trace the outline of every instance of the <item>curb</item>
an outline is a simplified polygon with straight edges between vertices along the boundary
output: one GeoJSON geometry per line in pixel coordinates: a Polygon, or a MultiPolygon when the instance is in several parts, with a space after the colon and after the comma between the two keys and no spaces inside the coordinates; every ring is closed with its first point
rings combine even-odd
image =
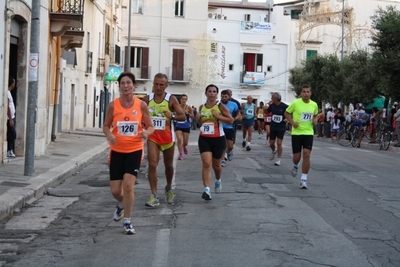
{"type": "Polygon", "coordinates": [[[23,188],[12,188],[0,196],[0,221],[13,215],[15,210],[25,207],[28,203],[40,198],[43,196],[48,188],[58,185],[74,173],[88,165],[104,154],[109,152],[108,151],[109,146],[107,142],[101,144],[64,163],[53,168],[27,181],[30,185],[23,188]]]}

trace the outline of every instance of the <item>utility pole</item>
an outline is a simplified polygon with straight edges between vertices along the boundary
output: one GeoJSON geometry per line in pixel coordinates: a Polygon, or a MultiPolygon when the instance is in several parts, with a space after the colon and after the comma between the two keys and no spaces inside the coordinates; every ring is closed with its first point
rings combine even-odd
{"type": "Polygon", "coordinates": [[[125,72],[130,72],[131,60],[131,24],[132,10],[131,8],[132,4],[132,0],[129,0],[128,11],[129,22],[128,23],[128,51],[126,51],[126,56],[125,72]]]}
{"type": "Polygon", "coordinates": [[[344,52],[344,4],[345,0],[342,0],[342,37],[341,52],[341,60],[343,60],[344,52]]]}
{"type": "Polygon", "coordinates": [[[24,175],[29,176],[33,175],[34,169],[35,140],[35,131],[36,115],[38,92],[38,74],[39,54],[40,32],[40,25],[39,21],[40,13],[40,1],[32,1],[31,33],[30,49],[29,72],[28,98],[27,109],[26,142],[25,160],[24,169],[24,175]]]}

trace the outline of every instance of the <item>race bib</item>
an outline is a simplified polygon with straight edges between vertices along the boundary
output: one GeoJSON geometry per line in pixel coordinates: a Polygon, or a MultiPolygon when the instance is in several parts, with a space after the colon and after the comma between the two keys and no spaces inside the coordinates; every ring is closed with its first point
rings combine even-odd
{"type": "Polygon", "coordinates": [[[311,112],[302,112],[301,114],[300,121],[305,122],[311,122],[313,118],[313,115],[315,115],[311,112]]]}
{"type": "Polygon", "coordinates": [[[162,117],[152,117],[151,120],[152,118],[153,125],[155,130],[165,130],[166,126],[166,118],[162,117]]]}
{"type": "Polygon", "coordinates": [[[202,128],[201,130],[203,134],[207,134],[211,135],[214,134],[214,123],[204,123],[201,128],[202,128]]]}
{"type": "Polygon", "coordinates": [[[264,115],[263,114],[259,114],[258,113],[257,118],[262,119],[264,118],[264,115]]]}
{"type": "Polygon", "coordinates": [[[252,109],[247,109],[246,114],[249,115],[253,115],[254,114],[254,110],[252,109]]]}
{"type": "Polygon", "coordinates": [[[117,124],[118,134],[122,136],[136,136],[138,133],[138,125],[139,125],[137,121],[118,121],[117,124]]]}
{"type": "Polygon", "coordinates": [[[283,118],[283,116],[281,115],[273,115],[272,117],[272,121],[276,122],[274,123],[278,123],[282,122],[283,118]]]}
{"type": "Polygon", "coordinates": [[[267,117],[266,120],[266,122],[270,123],[271,121],[271,117],[267,117]]]}

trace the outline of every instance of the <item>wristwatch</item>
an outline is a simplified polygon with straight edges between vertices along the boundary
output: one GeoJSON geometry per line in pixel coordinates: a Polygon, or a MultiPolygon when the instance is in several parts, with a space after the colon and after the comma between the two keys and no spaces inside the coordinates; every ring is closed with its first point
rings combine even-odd
{"type": "Polygon", "coordinates": [[[171,118],[174,119],[175,117],[175,113],[173,111],[171,114],[171,118]]]}

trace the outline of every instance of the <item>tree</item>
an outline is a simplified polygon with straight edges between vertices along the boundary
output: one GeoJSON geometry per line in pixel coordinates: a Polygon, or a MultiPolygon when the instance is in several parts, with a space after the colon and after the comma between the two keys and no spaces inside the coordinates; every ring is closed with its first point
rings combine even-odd
{"type": "Polygon", "coordinates": [[[385,107],[390,98],[397,100],[400,100],[400,92],[399,88],[400,84],[400,12],[393,6],[389,6],[385,10],[379,7],[377,14],[371,17],[372,21],[372,26],[376,31],[372,38],[372,42],[370,45],[374,48],[375,52],[373,58],[372,58],[375,69],[379,74],[381,78],[379,85],[377,86],[382,93],[386,98],[385,107]]]}

